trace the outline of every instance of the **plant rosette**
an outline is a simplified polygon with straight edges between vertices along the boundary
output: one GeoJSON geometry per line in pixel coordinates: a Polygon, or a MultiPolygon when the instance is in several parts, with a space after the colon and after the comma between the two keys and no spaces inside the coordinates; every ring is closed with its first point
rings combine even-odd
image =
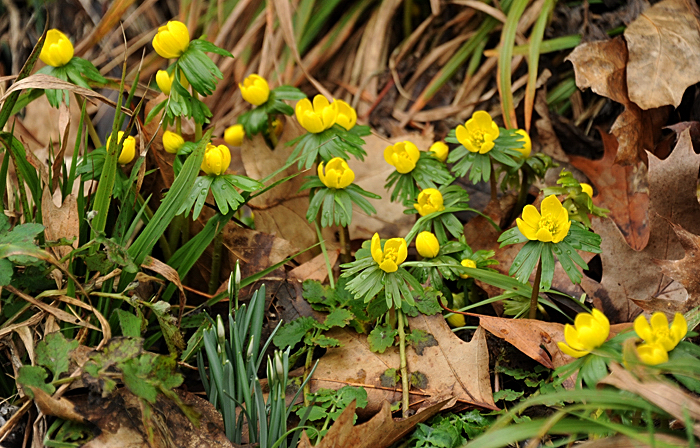
{"type": "Polygon", "coordinates": [[[385,161],[397,169],[388,176],[385,188],[392,191],[390,199],[394,203],[397,199],[405,204],[418,196],[421,189],[433,188],[437,189],[442,186],[452,184],[454,178],[444,164],[435,157],[433,152],[419,151],[413,142],[403,141],[387,147],[384,151],[385,161]]]}
{"type": "Polygon", "coordinates": [[[426,284],[427,282],[437,290],[443,290],[443,279],[450,280],[455,280],[459,278],[460,274],[460,264],[457,254],[465,250],[468,246],[462,241],[450,241],[443,244],[439,243],[437,238],[433,233],[426,231],[422,231],[416,238],[416,247],[423,260],[417,265],[408,270],[421,284],[426,284]],[[435,253],[432,257],[426,256],[435,253]],[[428,246],[424,249],[423,250],[423,246],[428,246]],[[437,253],[434,252],[437,247],[437,253]]]}
{"type": "MultiPolygon", "coordinates": [[[[226,169],[230,163],[230,150],[224,145],[213,145],[208,143],[201,169],[208,175],[197,177],[187,198],[177,212],[178,215],[184,213],[186,217],[192,209],[194,219],[196,220],[205,204],[210,190],[212,194],[219,212],[224,215],[228,213],[230,209],[234,210],[247,201],[251,193],[264,188],[263,183],[245,176],[232,174],[225,174],[226,169]],[[241,194],[237,189],[241,190],[241,194]]],[[[195,144],[187,141],[183,147],[190,147],[195,144]]]]}
{"type": "MultiPolygon", "coordinates": [[[[250,138],[254,135],[260,133],[268,137],[272,131],[271,125],[277,114],[281,114],[289,116],[294,115],[294,109],[284,101],[296,101],[306,98],[306,95],[298,89],[287,85],[283,85],[270,90],[267,99],[250,110],[239,116],[238,123],[244,126],[247,137],[250,138]]],[[[257,83],[267,82],[264,78],[258,77],[257,83]]]]}
{"type": "Polygon", "coordinates": [[[497,178],[501,178],[500,172],[506,173],[501,179],[500,187],[502,191],[506,191],[510,189],[516,190],[522,187],[523,180],[521,174],[525,176],[526,187],[533,184],[537,180],[544,180],[547,171],[551,168],[559,166],[551,157],[542,153],[536,153],[524,158],[522,157],[516,158],[517,166],[502,166],[496,173],[497,178]]]}
{"type": "Polygon", "coordinates": [[[357,299],[362,299],[366,303],[383,292],[388,310],[394,305],[399,310],[404,302],[411,306],[415,306],[413,292],[419,293],[423,291],[421,284],[404,268],[414,266],[417,262],[405,262],[407,255],[407,244],[403,238],[394,238],[382,241],[376,232],[371,241],[365,241],[361,249],[356,252],[356,261],[340,265],[344,272],[341,276],[349,279],[345,289],[357,299]]]}
{"type": "Polygon", "coordinates": [[[146,118],[146,123],[148,123],[162,111],[164,112],[163,123],[166,126],[173,125],[178,117],[186,117],[191,118],[197,123],[203,124],[208,122],[212,115],[211,111],[205,103],[194,96],[187,89],[190,84],[182,71],[176,74],[175,69],[177,64],[173,64],[164,71],[172,78],[169,93],[165,99],[159,103],[151,110],[146,118]]]}
{"type": "Polygon", "coordinates": [[[526,242],[513,261],[508,274],[525,284],[541,258],[542,274],[539,286],[540,290],[549,289],[553,278],[555,266],[554,256],[555,254],[573,284],[579,284],[583,276],[578,267],[588,270],[588,265],[576,251],[581,250],[597,254],[601,252],[601,237],[585,228],[582,224],[569,219],[568,212],[555,195],[545,197],[541,205],[541,214],[533,205],[526,205],[522,212],[523,219],[517,218],[517,226],[502,233],[498,240],[502,246],[526,242]]]}
{"type": "MultiPolygon", "coordinates": [[[[307,97],[298,101],[295,107],[295,114],[298,122],[307,132],[299,137],[287,143],[288,146],[296,145],[286,164],[290,165],[298,159],[298,169],[310,169],[319,157],[326,162],[337,157],[346,160],[352,155],[363,161],[366,154],[363,148],[365,142],[357,131],[352,132],[355,126],[349,131],[337,122],[342,105],[347,103],[337,100],[330,102],[322,95],[316,95],[311,102],[307,97]]],[[[340,123],[347,124],[341,119],[340,123]]]]}
{"type": "Polygon", "coordinates": [[[522,135],[516,130],[510,130],[498,127],[493,121],[488,113],[484,111],[476,111],[464,125],[460,125],[455,129],[450,131],[445,141],[460,145],[449,153],[447,162],[454,164],[451,171],[458,177],[463,177],[469,172],[469,180],[475,184],[481,181],[489,181],[492,169],[492,161],[511,167],[518,167],[523,154],[525,143],[522,135]]]}
{"type": "Polygon", "coordinates": [[[346,227],[351,223],[353,203],[361,209],[368,215],[375,214],[376,210],[366,198],[381,199],[379,195],[367,191],[353,183],[354,173],[342,158],[333,158],[326,165],[322,162],[318,167],[318,176],[309,176],[300,190],[311,189],[310,202],[306,217],[309,222],[313,222],[321,212],[321,227],[328,227],[334,224],[346,227]]]}
{"type": "Polygon", "coordinates": [[[445,244],[449,239],[447,233],[458,239],[463,233],[463,225],[453,213],[464,211],[472,211],[483,216],[480,212],[468,206],[469,200],[469,194],[461,187],[457,185],[442,186],[438,189],[430,188],[424,190],[414,197],[414,202],[403,213],[408,214],[420,213],[421,217],[416,222],[406,238],[409,243],[421,232],[430,231],[435,234],[440,244],[445,244]]]}
{"type": "MultiPolygon", "coordinates": [[[[92,63],[74,55],[74,47],[66,35],[55,29],[47,31],[46,38],[39,57],[47,65],[38,70],[37,73],[46,74],[87,89],[91,89],[90,83],[104,85],[107,81],[92,63]]],[[[61,102],[69,103],[69,90],[44,89],[46,97],[52,107],[58,108],[61,102]]]]}
{"type": "Polygon", "coordinates": [[[583,184],[574,178],[572,173],[564,169],[560,173],[557,183],[560,187],[548,187],[543,189],[544,196],[554,195],[561,196],[566,195],[562,204],[567,210],[569,214],[569,219],[579,222],[589,229],[591,225],[589,214],[596,216],[606,218],[609,210],[595,206],[592,200],[592,194],[587,193],[584,189],[592,188],[587,184],[583,184]]]}

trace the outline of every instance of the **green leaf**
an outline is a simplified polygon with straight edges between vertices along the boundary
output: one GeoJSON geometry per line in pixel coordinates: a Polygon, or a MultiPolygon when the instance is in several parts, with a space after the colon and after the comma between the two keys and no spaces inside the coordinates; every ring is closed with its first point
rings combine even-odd
{"type": "Polygon", "coordinates": [[[326,318],[323,324],[326,330],[330,329],[333,327],[345,327],[354,317],[353,313],[346,309],[338,308],[331,311],[326,318]]]}
{"type": "Polygon", "coordinates": [[[389,347],[394,346],[394,341],[398,333],[397,329],[393,329],[386,325],[377,325],[369,334],[367,339],[371,351],[378,353],[383,353],[389,347]]]}
{"type": "Polygon", "coordinates": [[[207,55],[199,49],[197,44],[189,46],[187,50],[179,57],[177,65],[183,72],[190,83],[194,90],[203,95],[208,96],[212,94],[216,87],[218,80],[223,78],[222,73],[207,55]]]}
{"type": "Polygon", "coordinates": [[[302,295],[310,304],[316,304],[325,302],[327,297],[326,294],[326,290],[322,284],[318,281],[314,280],[305,280],[302,285],[303,290],[302,295]]]}
{"type": "Polygon", "coordinates": [[[526,283],[535,267],[539,261],[540,255],[543,249],[543,245],[548,243],[543,243],[539,241],[528,241],[521,249],[513,261],[509,273],[511,275],[515,275],[515,278],[522,283],[526,283]]]}
{"type": "MultiPolygon", "coordinates": [[[[326,409],[320,406],[313,405],[307,417],[307,420],[312,421],[318,421],[326,418],[328,414],[326,409]]],[[[296,415],[301,419],[307,414],[308,407],[302,407],[296,411],[296,415]]]]}
{"type": "Polygon", "coordinates": [[[412,345],[419,356],[422,356],[425,348],[439,345],[437,341],[433,336],[433,335],[422,330],[413,330],[406,336],[406,341],[412,345]]]}
{"type": "Polygon", "coordinates": [[[493,396],[494,401],[501,401],[501,400],[510,402],[515,401],[519,399],[524,395],[524,391],[514,391],[510,389],[503,389],[494,393],[493,396]]]}
{"type": "Polygon", "coordinates": [[[298,344],[310,330],[319,327],[320,324],[312,317],[306,316],[307,317],[302,317],[285,324],[278,330],[273,339],[273,343],[278,347],[282,349],[288,347],[292,347],[298,344]]]}
{"type": "Polygon", "coordinates": [[[10,284],[14,272],[13,265],[8,259],[0,259],[0,286],[5,286],[10,284]]]}
{"type": "Polygon", "coordinates": [[[229,52],[219,47],[212,43],[207,41],[202,38],[191,40],[190,45],[196,48],[203,52],[208,52],[217,54],[222,56],[227,57],[233,58],[234,56],[229,52]]]}
{"type": "Polygon", "coordinates": [[[75,340],[67,341],[61,332],[55,332],[46,336],[36,347],[36,363],[47,368],[53,373],[53,381],[57,380],[61,374],[67,372],[69,367],[69,353],[78,347],[79,343],[75,340]]]}
{"type": "Polygon", "coordinates": [[[114,310],[117,315],[122,333],[122,335],[129,337],[138,338],[141,336],[141,328],[142,320],[138,317],[133,314],[121,309],[114,310]]]}
{"type": "Polygon", "coordinates": [[[170,354],[179,354],[185,347],[184,339],[177,325],[177,320],[171,313],[171,307],[169,303],[162,301],[155,302],[157,303],[147,305],[154,313],[158,321],[162,333],[169,350],[170,354]]]}
{"type": "Polygon", "coordinates": [[[340,346],[340,341],[334,338],[331,338],[324,335],[320,335],[312,340],[314,345],[324,348],[336,347],[340,346]]]}
{"type": "Polygon", "coordinates": [[[55,388],[52,384],[48,384],[44,381],[48,378],[48,374],[45,369],[39,366],[33,366],[25,365],[20,367],[16,381],[19,384],[23,386],[25,392],[30,398],[34,398],[34,395],[30,388],[31,387],[37,388],[42,390],[51,396],[55,392],[55,388]]]}

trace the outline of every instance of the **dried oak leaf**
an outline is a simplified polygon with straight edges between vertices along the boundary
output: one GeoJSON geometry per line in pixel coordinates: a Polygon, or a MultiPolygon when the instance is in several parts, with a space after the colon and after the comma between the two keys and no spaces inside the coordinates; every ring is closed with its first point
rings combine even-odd
{"type": "Polygon", "coordinates": [[[650,230],[648,220],[648,211],[649,201],[646,165],[640,161],[634,164],[623,167],[614,163],[618,150],[618,142],[612,135],[600,130],[602,140],[604,148],[604,157],[598,161],[578,156],[571,156],[570,160],[572,165],[582,171],[596,188],[597,194],[593,199],[594,205],[611,210],[609,216],[615,223],[624,236],[626,242],[635,250],[642,250],[648,243],[650,230]]]}
{"type": "Polygon", "coordinates": [[[661,267],[662,272],[681,283],[686,289],[688,296],[681,309],[672,310],[674,312],[679,311],[685,313],[700,304],[700,237],[689,232],[678,225],[671,225],[685,251],[685,257],[679,260],[654,260],[657,265],[661,267]]]}
{"type": "Polygon", "coordinates": [[[685,0],[663,0],[648,9],[627,27],[624,34],[629,52],[627,67],[627,82],[629,89],[629,99],[645,110],[667,105],[678,106],[687,87],[700,81],[700,72],[696,69],[700,58],[700,28],[696,15],[697,7],[685,0]]]}

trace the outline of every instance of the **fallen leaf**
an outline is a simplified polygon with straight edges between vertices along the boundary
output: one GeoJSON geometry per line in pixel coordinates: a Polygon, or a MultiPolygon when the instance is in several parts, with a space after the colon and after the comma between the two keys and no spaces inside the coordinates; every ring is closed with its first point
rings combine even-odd
{"type": "MultiPolygon", "coordinates": [[[[309,261],[293,269],[289,272],[289,276],[301,280],[315,280],[323,283],[328,277],[328,270],[326,264],[326,258],[323,253],[309,261]]],[[[339,255],[339,250],[328,251],[329,264],[332,268],[335,264],[339,255]]]]}
{"type": "Polygon", "coordinates": [[[621,166],[614,163],[617,153],[618,144],[616,139],[611,135],[599,129],[605,153],[601,160],[592,160],[578,156],[570,156],[571,164],[585,174],[596,188],[597,194],[593,199],[594,205],[611,210],[609,216],[615,223],[624,236],[626,242],[635,250],[642,250],[648,243],[650,230],[648,216],[649,197],[647,179],[647,167],[640,161],[633,165],[621,166]]]}
{"type": "Polygon", "coordinates": [[[535,123],[538,139],[541,146],[541,150],[544,154],[548,155],[557,160],[565,162],[569,162],[569,156],[564,152],[551,120],[549,110],[546,99],[546,90],[543,88],[537,92],[534,105],[535,110],[540,117],[535,123]]]}
{"type": "MultiPolygon", "coordinates": [[[[609,364],[610,374],[599,382],[599,384],[606,384],[637,395],[662,409],[681,421],[696,421],[700,420],[700,402],[697,397],[682,390],[677,386],[651,378],[640,380],[620,365],[614,362],[609,364]]],[[[700,436],[700,424],[693,424],[693,431],[696,436],[700,436]]]]}
{"type": "MultiPolygon", "coordinates": [[[[406,352],[409,373],[424,373],[428,385],[420,390],[413,388],[410,392],[411,406],[430,397],[443,396],[448,390],[460,402],[488,409],[497,409],[493,401],[488,366],[488,353],[484,330],[478,329],[469,342],[465,342],[453,334],[440,314],[432,316],[422,315],[409,319],[409,327],[413,330],[422,330],[433,335],[439,345],[424,348],[423,355],[419,355],[410,347],[406,352]]],[[[398,347],[391,347],[381,354],[372,352],[367,341],[367,337],[346,329],[337,329],[327,333],[328,337],[339,339],[341,347],[330,348],[320,360],[312,381],[312,390],[323,388],[336,389],[348,385],[365,387],[368,393],[368,406],[362,410],[363,415],[372,415],[379,411],[383,401],[394,402],[400,400],[402,395],[399,385],[392,387],[383,386],[380,378],[387,369],[398,369],[400,362],[398,347]]]]}
{"type": "MultiPolygon", "coordinates": [[[[415,414],[405,419],[393,419],[390,409],[390,405],[386,400],[382,404],[381,410],[370,420],[357,426],[353,426],[353,418],[355,410],[355,401],[351,403],[331,427],[326,435],[315,447],[320,448],[387,448],[413,430],[415,426],[436,414],[450,401],[446,399],[441,399],[436,402],[420,410],[415,414]]],[[[313,446],[304,432],[298,447],[303,448],[309,448],[313,446]]]]}
{"type": "MultiPolygon", "coordinates": [[[[77,206],[77,199],[75,195],[71,194],[67,195],[62,204],[58,206],[55,204],[47,186],[45,186],[42,196],[42,217],[46,239],[49,241],[57,241],[64,237],[67,240],[73,240],[72,246],[55,246],[51,247],[51,251],[55,254],[57,259],[61,259],[75,248],[77,248],[79,233],[79,225],[80,219],[77,206]]],[[[60,200],[60,192],[57,192],[59,198],[60,200]]]]}
{"type": "Polygon", "coordinates": [[[34,402],[42,413],[47,416],[52,416],[79,423],[86,423],[87,419],[80,413],[76,411],[74,404],[66,398],[55,398],[49,395],[41,389],[33,386],[25,386],[30,389],[34,395],[34,402]]]}
{"type": "Polygon", "coordinates": [[[678,225],[672,225],[672,227],[686,253],[684,258],[677,260],[654,260],[657,265],[660,266],[663,273],[681,283],[687,292],[688,296],[681,309],[672,311],[685,313],[700,304],[700,262],[700,237],[687,231],[678,225]]]}
{"type": "Polygon", "coordinates": [[[697,7],[693,7],[690,2],[683,0],[663,0],[646,10],[634,21],[628,25],[624,33],[630,58],[627,63],[627,81],[630,99],[644,110],[669,105],[676,107],[680,104],[686,88],[700,81],[700,73],[697,69],[697,63],[700,58],[700,28],[696,14],[697,7]]]}

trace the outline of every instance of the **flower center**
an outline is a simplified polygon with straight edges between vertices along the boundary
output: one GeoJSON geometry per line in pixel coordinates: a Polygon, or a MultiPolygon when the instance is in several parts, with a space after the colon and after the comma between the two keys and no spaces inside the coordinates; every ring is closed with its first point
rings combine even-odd
{"type": "Polygon", "coordinates": [[[394,261],[397,265],[398,253],[396,249],[392,247],[393,248],[385,248],[384,254],[383,261],[390,260],[394,261]]]}
{"type": "Polygon", "coordinates": [[[475,147],[481,148],[485,142],[484,133],[484,132],[480,130],[476,130],[472,132],[470,137],[472,142],[475,147]]]}
{"type": "Polygon", "coordinates": [[[547,214],[548,215],[543,215],[540,219],[538,223],[538,230],[543,228],[547,230],[552,234],[555,234],[557,230],[557,223],[554,216],[547,214]]]}
{"type": "Polygon", "coordinates": [[[653,336],[655,341],[658,341],[666,339],[670,339],[670,332],[668,328],[663,328],[659,329],[655,329],[653,336]]]}

